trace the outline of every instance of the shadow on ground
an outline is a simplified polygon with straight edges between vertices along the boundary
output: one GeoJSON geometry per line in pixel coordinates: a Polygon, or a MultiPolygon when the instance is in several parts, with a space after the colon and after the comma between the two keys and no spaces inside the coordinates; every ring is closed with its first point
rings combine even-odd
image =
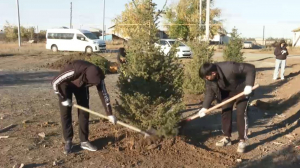
{"type": "Polygon", "coordinates": [[[0,86],[14,86],[19,85],[34,84],[49,83],[50,86],[50,84],[52,79],[57,75],[58,75],[58,72],[48,71],[50,72],[38,72],[20,73],[2,72],[0,72],[0,86]]]}
{"type": "Polygon", "coordinates": [[[0,57],[5,57],[14,56],[14,54],[0,54],[0,57]]]}
{"type": "MultiPolygon", "coordinates": [[[[266,71],[270,70],[273,71],[275,67],[263,67],[261,68],[256,68],[256,72],[266,71]]],[[[297,65],[299,64],[292,64],[288,66],[286,66],[286,70],[288,68],[292,68],[297,65]]],[[[261,61],[259,60],[255,60],[252,62],[261,61]]],[[[262,60],[266,59],[264,58],[262,59],[260,60],[262,60]]]]}
{"type": "MultiPolygon", "coordinates": [[[[103,149],[107,146],[109,145],[113,145],[118,142],[124,139],[125,137],[125,135],[121,135],[121,136],[117,138],[112,136],[106,137],[102,137],[95,140],[91,142],[94,146],[96,146],[98,150],[102,150],[103,149]]],[[[78,145],[74,146],[73,151],[75,153],[77,153],[83,150],[81,148],[79,143],[78,145]]]]}
{"type": "MultiPolygon", "coordinates": [[[[275,153],[270,154],[266,156],[261,159],[253,161],[247,161],[236,166],[235,168],[299,168],[300,166],[300,157],[299,159],[300,154],[299,149],[295,148],[296,147],[292,145],[287,147],[286,147],[279,151],[275,153]]],[[[299,145],[299,141],[295,143],[295,144],[299,145]]]]}
{"type": "MultiPolygon", "coordinates": [[[[212,137],[217,136],[222,134],[221,127],[221,113],[219,109],[218,112],[207,116],[203,118],[198,118],[187,123],[181,128],[180,132],[183,137],[187,143],[192,144],[198,147],[210,150],[209,148],[203,145],[203,143],[212,137]]],[[[256,107],[249,107],[248,114],[250,127],[258,127],[267,123],[272,118],[283,113],[291,107],[296,104],[300,101],[300,91],[286,100],[280,100],[268,102],[271,106],[270,113],[267,115],[261,110],[256,107]]],[[[253,99],[272,98],[275,96],[268,95],[284,84],[290,79],[300,74],[300,70],[299,72],[291,73],[286,76],[286,80],[280,80],[269,85],[259,87],[255,92],[253,99]]],[[[286,124],[290,125],[296,122],[300,117],[300,110],[299,112],[283,121],[279,124],[272,125],[268,128],[261,131],[252,133],[250,138],[260,135],[264,134],[269,133],[279,128],[285,127],[286,124]]],[[[253,144],[247,148],[251,151],[260,145],[270,142],[291,132],[295,129],[298,125],[290,128],[284,133],[277,134],[258,143],[253,144]]],[[[233,115],[233,133],[236,132],[236,113],[234,110],[233,115]]]]}
{"type": "MultiPolygon", "coordinates": [[[[285,132],[277,133],[257,143],[251,144],[249,147],[249,151],[250,151],[258,147],[259,146],[264,144],[275,140],[292,132],[299,126],[299,122],[298,122],[300,118],[300,111],[298,111],[298,112],[291,116],[283,120],[279,123],[277,124],[273,124],[267,127],[264,130],[252,133],[250,137],[250,138],[261,135],[270,133],[281,128],[287,127],[286,128],[285,132]]],[[[283,113],[291,107],[296,104],[300,101],[300,92],[299,92],[295,94],[288,99],[279,103],[274,109],[278,110],[278,112],[276,113],[274,112],[273,114],[271,113],[270,117],[275,117],[277,113],[278,114],[279,114],[283,113]]]]}
{"type": "Polygon", "coordinates": [[[47,165],[47,163],[43,163],[39,164],[33,163],[34,164],[30,164],[24,165],[24,167],[22,168],[31,168],[42,167],[47,165]]]}

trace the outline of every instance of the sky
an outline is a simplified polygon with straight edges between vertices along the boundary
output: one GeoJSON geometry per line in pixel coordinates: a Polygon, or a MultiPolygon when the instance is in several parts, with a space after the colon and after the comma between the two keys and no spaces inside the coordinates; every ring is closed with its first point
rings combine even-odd
{"type": "MultiPolygon", "coordinates": [[[[223,11],[220,19],[224,20],[224,27],[229,33],[233,27],[236,27],[243,37],[263,38],[263,26],[265,26],[265,38],[271,37],[286,38],[292,38],[292,30],[300,27],[300,13],[299,11],[300,1],[298,0],[231,0],[215,0],[214,7],[220,8],[223,11]]],[[[93,27],[102,29],[103,17],[103,0],[19,0],[20,8],[20,15],[21,25],[27,27],[32,26],[38,27],[39,30],[45,30],[51,28],[60,27],[64,26],[69,27],[70,23],[70,2],[73,2],[73,12],[72,16],[73,28],[77,28],[88,29],[93,27]]],[[[17,15],[16,0],[0,0],[0,30],[7,21],[12,24],[17,24],[17,15]]],[[[105,24],[107,28],[113,25],[111,21],[125,9],[125,4],[129,2],[129,0],[105,0],[105,24]]],[[[153,0],[157,5],[158,9],[162,8],[165,2],[164,0],[153,0]]],[[[168,0],[168,6],[179,1],[177,0],[168,0]]]]}

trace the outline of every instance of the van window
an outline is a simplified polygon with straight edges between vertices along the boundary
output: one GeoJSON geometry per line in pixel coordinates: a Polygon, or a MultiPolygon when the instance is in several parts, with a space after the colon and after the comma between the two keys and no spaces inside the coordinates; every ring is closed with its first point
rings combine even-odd
{"type": "Polygon", "coordinates": [[[50,39],[60,39],[69,40],[73,39],[74,35],[74,33],[48,33],[48,34],[47,38],[50,39]]]}
{"type": "Polygon", "coordinates": [[[81,40],[81,38],[85,38],[83,35],[79,34],[77,34],[77,40],[81,40]]]}
{"type": "Polygon", "coordinates": [[[93,40],[94,39],[98,39],[96,35],[92,33],[83,33],[86,37],[93,40]]]}

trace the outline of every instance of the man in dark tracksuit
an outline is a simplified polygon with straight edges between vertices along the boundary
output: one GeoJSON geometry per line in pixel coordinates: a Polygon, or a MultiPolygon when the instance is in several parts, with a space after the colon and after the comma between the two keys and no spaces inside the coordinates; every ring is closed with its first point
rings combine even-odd
{"type": "Polygon", "coordinates": [[[118,64],[120,65],[126,62],[126,52],[125,48],[121,47],[123,48],[119,48],[119,51],[117,57],[118,64]]]}
{"type": "Polygon", "coordinates": [[[288,51],[286,47],[287,46],[284,40],[281,40],[279,45],[278,45],[274,51],[274,55],[276,56],[275,68],[273,78],[273,80],[277,80],[279,72],[279,67],[281,67],[281,72],[280,74],[281,80],[284,80],[284,75],[286,64],[286,60],[288,55],[289,55],[288,51]]]}
{"type": "MultiPolygon", "coordinates": [[[[109,119],[109,121],[115,124],[117,120],[112,114],[112,108],[111,108],[109,96],[106,89],[104,81],[105,76],[102,70],[97,66],[89,62],[80,60],[76,60],[68,64],[63,67],[60,73],[52,82],[52,86],[55,92],[55,93],[59,95],[59,103],[61,115],[61,119],[64,139],[66,143],[65,146],[65,153],[67,154],[71,152],[73,135],[72,120],[71,110],[72,110],[72,95],[73,93],[77,101],[77,104],[87,108],[89,108],[89,86],[96,86],[101,100],[109,119]]],[[[98,149],[88,141],[89,129],[89,113],[79,110],[78,109],[79,133],[81,144],[81,148],[86,149],[91,151],[95,151],[98,149]]]]}
{"type": "Polygon", "coordinates": [[[210,106],[215,97],[219,101],[223,101],[232,97],[242,92],[246,95],[236,100],[231,103],[227,104],[222,107],[222,127],[223,133],[225,137],[221,140],[216,143],[216,146],[224,146],[231,145],[231,140],[230,140],[232,129],[232,116],[233,106],[236,101],[237,117],[237,124],[239,136],[240,141],[238,147],[238,152],[243,153],[247,145],[245,141],[247,138],[247,131],[248,127],[247,122],[247,108],[249,99],[248,95],[250,95],[255,81],[256,70],[254,65],[245,63],[225,62],[214,63],[206,63],[200,68],[199,72],[200,78],[206,79],[206,83],[205,98],[203,104],[203,108],[199,112],[199,116],[201,117],[205,116],[205,112],[210,106]]]}

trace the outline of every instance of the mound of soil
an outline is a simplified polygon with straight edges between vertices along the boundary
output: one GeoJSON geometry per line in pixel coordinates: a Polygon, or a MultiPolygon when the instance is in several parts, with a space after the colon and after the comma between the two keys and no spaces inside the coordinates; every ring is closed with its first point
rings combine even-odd
{"type": "Polygon", "coordinates": [[[43,66],[43,68],[56,69],[60,69],[66,64],[71,62],[75,60],[86,60],[84,59],[88,57],[87,55],[79,54],[75,54],[73,55],[65,56],[63,57],[59,60],[52,63],[47,63],[47,64],[43,66]]]}
{"type": "MultiPolygon", "coordinates": [[[[45,65],[41,66],[41,68],[57,69],[58,70],[62,68],[65,65],[75,60],[85,60],[90,61],[90,59],[92,55],[88,55],[80,53],[78,54],[76,54],[64,56],[60,59],[52,63],[48,63],[45,65]]],[[[111,62],[106,59],[103,57],[105,59],[102,59],[107,61],[107,65],[105,66],[98,65],[101,69],[105,68],[105,72],[108,73],[116,73],[118,69],[118,64],[115,62],[111,62]]],[[[101,57],[103,56],[95,55],[93,56],[101,57]]],[[[92,63],[94,63],[93,61],[92,63]]]]}

